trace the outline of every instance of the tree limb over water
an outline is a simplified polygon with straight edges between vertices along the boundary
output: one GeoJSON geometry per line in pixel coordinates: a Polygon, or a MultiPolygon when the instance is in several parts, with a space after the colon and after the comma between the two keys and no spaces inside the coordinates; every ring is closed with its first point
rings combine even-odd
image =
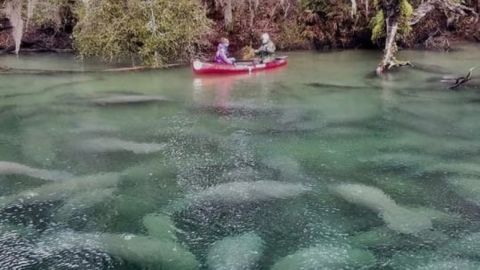
{"type": "Polygon", "coordinates": [[[472,72],[478,67],[472,67],[466,75],[450,79],[445,79],[441,81],[446,82],[453,82],[453,85],[449,87],[450,90],[454,90],[466,83],[472,79],[472,72]]]}
{"type": "MultiPolygon", "coordinates": [[[[458,18],[468,15],[473,15],[473,19],[472,23],[478,22],[478,14],[475,10],[464,5],[450,0],[429,0],[422,3],[417,9],[413,10],[411,4],[406,0],[382,0],[377,3],[378,17],[375,27],[382,28],[386,28],[386,38],[384,54],[383,58],[376,70],[379,75],[388,71],[394,68],[408,65],[411,66],[410,62],[399,61],[394,57],[398,50],[396,40],[398,34],[407,33],[411,30],[411,27],[417,24],[427,15],[434,10],[442,10],[447,17],[448,21],[458,20],[458,18]]],[[[384,31],[382,29],[376,31],[384,31]]]]}
{"type": "Polygon", "coordinates": [[[91,73],[109,73],[132,72],[136,72],[157,70],[161,70],[165,69],[179,67],[184,65],[176,62],[175,64],[163,65],[159,67],[143,66],[122,67],[118,68],[113,68],[97,70],[58,70],[36,69],[32,69],[12,68],[5,66],[0,66],[0,75],[4,74],[9,75],[22,75],[26,74],[31,75],[46,75],[69,74],[73,74],[80,73],[84,74],[91,73]]]}

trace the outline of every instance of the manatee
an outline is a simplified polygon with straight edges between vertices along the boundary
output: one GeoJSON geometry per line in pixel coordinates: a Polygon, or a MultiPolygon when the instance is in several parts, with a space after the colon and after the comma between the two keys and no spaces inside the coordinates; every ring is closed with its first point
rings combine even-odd
{"type": "Polygon", "coordinates": [[[96,105],[105,106],[121,105],[138,104],[153,103],[166,102],[171,101],[165,97],[156,95],[114,95],[114,96],[92,99],[92,103],[96,105]]]}
{"type": "Polygon", "coordinates": [[[147,229],[148,235],[152,237],[157,239],[164,240],[177,241],[176,231],[178,231],[170,217],[166,215],[162,214],[148,214],[143,219],[143,226],[147,229]]]}
{"type": "Polygon", "coordinates": [[[127,261],[139,264],[149,269],[160,269],[191,270],[198,268],[198,263],[194,255],[180,245],[173,241],[161,240],[146,236],[123,234],[125,235],[115,234],[107,234],[63,232],[64,233],[55,234],[45,237],[40,242],[44,245],[55,246],[59,249],[68,249],[79,248],[100,250],[116,257],[119,257],[127,261]]]}
{"type": "Polygon", "coordinates": [[[400,233],[411,234],[416,234],[422,231],[429,229],[433,226],[431,218],[422,214],[398,205],[391,198],[378,188],[357,184],[342,184],[334,187],[333,189],[336,194],[348,202],[367,208],[379,214],[389,228],[400,233]]]}
{"type": "Polygon", "coordinates": [[[384,246],[390,247],[394,247],[401,246],[405,245],[404,240],[404,235],[395,232],[385,227],[379,227],[365,232],[361,232],[351,237],[350,236],[350,241],[358,246],[363,247],[371,248],[386,247],[384,246]]]}
{"type": "Polygon", "coordinates": [[[258,235],[252,232],[251,232],[236,236],[227,237],[214,243],[210,248],[208,253],[207,262],[209,269],[216,270],[242,270],[257,269],[259,259],[262,255],[264,247],[264,242],[258,235]]]}
{"type": "Polygon", "coordinates": [[[261,181],[249,182],[234,182],[217,185],[198,192],[187,195],[187,200],[195,203],[212,202],[235,203],[239,203],[261,201],[265,201],[277,199],[283,199],[295,197],[303,194],[311,190],[311,188],[299,183],[287,183],[274,181],[262,180],[261,181]]]}
{"type": "Polygon", "coordinates": [[[320,269],[324,270],[353,269],[366,268],[373,265],[375,262],[375,257],[368,251],[348,246],[324,245],[318,245],[309,248],[301,249],[293,254],[286,256],[275,263],[271,269],[274,270],[291,270],[295,269],[310,270],[316,270],[320,269]]]}
{"type": "Polygon", "coordinates": [[[457,194],[469,201],[479,206],[480,206],[480,178],[472,178],[464,177],[462,178],[453,178],[448,180],[448,183],[453,189],[457,194]]]}
{"type": "Polygon", "coordinates": [[[277,157],[266,160],[264,162],[267,166],[279,172],[284,178],[289,179],[299,177],[303,175],[300,165],[296,160],[288,157],[282,156],[278,157],[277,157]]]}
{"type": "Polygon", "coordinates": [[[401,233],[410,234],[417,234],[429,229],[433,226],[431,219],[421,214],[416,212],[409,209],[398,206],[398,207],[390,209],[382,213],[381,215],[387,226],[393,230],[401,233]]]}
{"type": "Polygon", "coordinates": [[[74,213],[79,210],[88,209],[108,199],[113,197],[114,192],[116,191],[116,187],[111,188],[101,189],[96,189],[78,194],[76,194],[66,199],[62,206],[57,210],[57,218],[64,220],[66,219],[74,213]]]}
{"type": "Polygon", "coordinates": [[[89,140],[82,141],[75,147],[80,150],[93,153],[100,153],[119,152],[123,151],[132,152],[136,154],[149,154],[158,152],[164,150],[166,146],[165,144],[149,143],[140,143],[131,141],[127,141],[115,138],[108,138],[104,137],[104,138],[89,139],[89,140]]]}
{"type": "Polygon", "coordinates": [[[116,187],[120,179],[120,175],[116,173],[103,174],[72,178],[71,180],[67,181],[51,183],[32,189],[21,192],[20,193],[8,196],[0,197],[0,207],[6,207],[15,203],[24,203],[61,200],[72,198],[76,194],[87,192],[92,192],[92,190],[105,189],[116,187]]]}
{"type": "Polygon", "coordinates": [[[72,179],[74,176],[69,173],[61,171],[54,171],[34,168],[28,167],[28,166],[12,162],[0,161],[0,175],[23,175],[43,180],[52,181],[63,181],[72,179]]]}
{"type": "Polygon", "coordinates": [[[117,127],[111,126],[107,124],[97,123],[80,123],[80,124],[70,130],[71,133],[112,133],[120,131],[117,127]]]}

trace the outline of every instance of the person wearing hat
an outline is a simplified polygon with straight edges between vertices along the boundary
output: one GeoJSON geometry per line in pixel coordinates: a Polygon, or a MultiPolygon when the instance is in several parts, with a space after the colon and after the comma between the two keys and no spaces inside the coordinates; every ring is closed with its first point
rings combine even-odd
{"type": "Polygon", "coordinates": [[[264,32],[261,36],[261,41],[262,43],[259,49],[255,50],[255,54],[261,57],[262,60],[264,61],[269,58],[271,58],[274,54],[276,50],[276,46],[275,45],[270,38],[269,34],[264,32]]]}
{"type": "Polygon", "coordinates": [[[220,64],[224,64],[233,65],[235,62],[235,58],[232,58],[228,56],[229,39],[228,41],[228,39],[223,37],[224,38],[221,38],[217,48],[217,50],[215,58],[215,62],[220,64]]]}

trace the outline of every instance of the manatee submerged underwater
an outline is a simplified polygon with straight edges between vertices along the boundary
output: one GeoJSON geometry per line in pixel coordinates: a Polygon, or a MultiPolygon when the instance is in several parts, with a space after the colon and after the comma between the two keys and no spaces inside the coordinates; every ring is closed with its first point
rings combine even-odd
{"type": "Polygon", "coordinates": [[[429,229],[433,226],[431,218],[422,213],[399,205],[380,189],[374,187],[358,184],[342,184],[332,187],[333,192],[346,201],[369,209],[377,213],[384,221],[387,226],[391,229],[398,232],[408,234],[415,234],[429,229]]]}
{"type": "Polygon", "coordinates": [[[237,236],[230,236],[213,243],[208,251],[207,262],[209,269],[214,270],[250,270],[257,269],[258,265],[258,262],[263,254],[264,246],[264,242],[255,232],[248,232],[237,236]]]}
{"type": "Polygon", "coordinates": [[[67,172],[61,171],[55,171],[29,167],[29,166],[17,163],[5,161],[0,161],[0,175],[22,175],[27,176],[38,179],[49,181],[62,181],[69,180],[75,176],[67,172]]]}

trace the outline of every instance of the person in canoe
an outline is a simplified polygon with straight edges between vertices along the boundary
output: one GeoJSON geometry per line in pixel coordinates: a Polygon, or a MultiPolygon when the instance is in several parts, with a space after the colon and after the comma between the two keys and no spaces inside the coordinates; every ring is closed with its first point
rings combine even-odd
{"type": "Polygon", "coordinates": [[[229,57],[228,53],[229,41],[227,38],[221,38],[217,48],[217,50],[215,58],[215,62],[219,64],[226,64],[231,65],[235,64],[235,58],[229,57]]]}
{"type": "Polygon", "coordinates": [[[262,62],[266,62],[270,61],[273,57],[275,53],[276,49],[276,47],[272,40],[271,41],[270,37],[268,33],[263,33],[261,36],[261,43],[262,43],[259,49],[255,50],[255,54],[260,57],[262,62]]]}

